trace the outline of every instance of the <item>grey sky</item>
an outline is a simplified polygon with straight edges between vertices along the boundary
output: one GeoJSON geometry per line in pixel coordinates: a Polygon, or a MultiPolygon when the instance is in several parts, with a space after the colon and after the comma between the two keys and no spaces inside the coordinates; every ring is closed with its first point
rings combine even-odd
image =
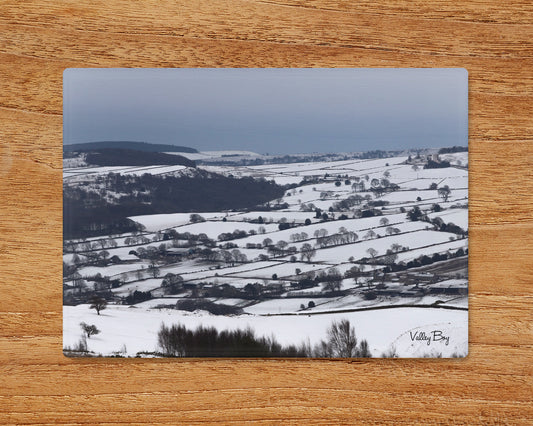
{"type": "Polygon", "coordinates": [[[261,153],[340,152],[461,145],[466,147],[468,135],[468,77],[465,69],[343,69],[67,69],[64,74],[64,144],[109,140],[124,140],[181,145],[203,150],[248,150],[261,153]]]}

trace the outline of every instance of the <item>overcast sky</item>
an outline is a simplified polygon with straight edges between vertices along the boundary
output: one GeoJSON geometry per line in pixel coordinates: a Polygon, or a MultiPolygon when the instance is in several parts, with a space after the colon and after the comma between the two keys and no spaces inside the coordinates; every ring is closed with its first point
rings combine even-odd
{"type": "Polygon", "coordinates": [[[468,104],[467,72],[463,69],[67,69],[64,74],[64,144],[98,141],[123,140],[188,146],[200,150],[244,150],[274,154],[313,152],[339,152],[467,145],[468,129],[468,104]]]}

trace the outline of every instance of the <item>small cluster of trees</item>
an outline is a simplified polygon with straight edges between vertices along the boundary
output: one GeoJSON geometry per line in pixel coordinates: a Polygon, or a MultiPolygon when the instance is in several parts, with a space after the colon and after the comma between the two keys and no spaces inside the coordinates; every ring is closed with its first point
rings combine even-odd
{"type": "Polygon", "coordinates": [[[163,240],[172,240],[173,247],[191,247],[200,244],[210,247],[213,247],[217,244],[204,233],[197,234],[193,234],[188,232],[179,233],[174,229],[170,229],[163,234],[163,240]]]}
{"type": "Polygon", "coordinates": [[[229,250],[224,249],[218,250],[213,250],[206,248],[199,252],[200,256],[206,260],[214,262],[222,262],[233,265],[236,263],[246,263],[248,260],[246,255],[236,248],[229,250]]]}
{"type": "MultiPolygon", "coordinates": [[[[253,283],[249,283],[243,288],[237,288],[234,286],[227,283],[216,285],[205,283],[198,284],[203,288],[201,292],[204,297],[229,298],[234,298],[258,300],[268,297],[278,297],[283,292],[284,288],[283,283],[277,283],[263,284],[257,282],[253,283]]],[[[277,277],[272,278],[277,280],[277,277]]]]}
{"type": "Polygon", "coordinates": [[[171,357],[307,357],[336,357],[345,358],[372,357],[366,340],[358,341],[354,328],[347,319],[334,321],[327,330],[326,338],[313,347],[308,343],[284,346],[278,343],[274,337],[257,337],[251,328],[219,331],[213,327],[200,326],[193,330],[180,324],[168,326],[162,324],[158,333],[158,343],[163,355],[171,357]]]}
{"type": "Polygon", "coordinates": [[[369,208],[368,209],[360,210],[359,209],[354,211],[354,217],[359,218],[364,218],[369,217],[380,216],[384,213],[379,209],[369,208]]]}
{"type": "MultiPolygon", "coordinates": [[[[417,206],[416,206],[407,213],[407,218],[412,221],[425,221],[434,225],[435,229],[439,231],[452,233],[463,236],[467,236],[467,232],[460,227],[452,223],[445,223],[441,217],[436,217],[431,219],[417,206]]],[[[441,210],[440,205],[435,204],[432,206],[432,210],[437,212],[441,210]]]]}
{"type": "Polygon", "coordinates": [[[465,236],[467,235],[467,231],[464,230],[460,227],[451,222],[447,223],[445,223],[441,217],[435,217],[435,218],[428,220],[428,221],[434,225],[436,230],[438,230],[442,232],[446,232],[453,233],[458,235],[465,236]]]}
{"type": "Polygon", "coordinates": [[[110,237],[108,238],[103,238],[92,241],[93,242],[87,241],[77,242],[68,240],[64,241],[63,250],[66,253],[84,252],[97,250],[101,250],[105,248],[114,248],[118,246],[118,244],[116,240],[110,237]]]}
{"type": "MultiPolygon", "coordinates": [[[[101,273],[97,273],[96,275],[84,277],[87,282],[93,282],[93,287],[95,291],[109,290],[110,289],[119,287],[123,282],[119,279],[112,279],[108,276],[102,276],[101,273]]],[[[74,286],[77,287],[83,279],[77,274],[74,280],[74,286]]],[[[83,283],[80,284],[83,286],[83,283]]]]}
{"type": "Polygon", "coordinates": [[[321,282],[323,287],[323,291],[330,292],[335,292],[340,290],[342,286],[342,281],[343,277],[337,268],[331,268],[326,271],[322,271],[317,275],[315,279],[319,282],[321,282]]]}
{"type": "Polygon", "coordinates": [[[281,240],[274,244],[268,246],[267,251],[272,257],[281,257],[287,255],[293,255],[297,253],[297,248],[294,246],[290,246],[285,240],[281,240]]]}
{"type": "Polygon", "coordinates": [[[445,168],[450,167],[450,162],[448,161],[435,161],[430,159],[430,160],[426,161],[428,162],[424,165],[424,169],[428,169],[445,168]]]}
{"type": "Polygon", "coordinates": [[[300,254],[301,260],[307,260],[307,262],[310,262],[313,257],[315,257],[316,253],[316,249],[315,249],[308,243],[304,243],[301,248],[300,250],[300,254]]]}
{"type": "Polygon", "coordinates": [[[407,218],[411,221],[417,221],[421,219],[424,215],[424,214],[418,206],[416,206],[408,212],[407,213],[407,218]]]}
{"type": "Polygon", "coordinates": [[[401,233],[401,230],[399,228],[393,227],[387,227],[385,230],[386,235],[393,235],[401,233]]]}
{"type": "Polygon", "coordinates": [[[248,232],[241,230],[238,229],[232,232],[222,233],[218,235],[217,239],[220,241],[228,241],[247,237],[249,235],[255,235],[256,231],[255,230],[251,230],[248,232]]]}
{"type": "Polygon", "coordinates": [[[299,232],[301,233],[296,233],[291,235],[290,237],[291,241],[296,242],[307,240],[309,237],[307,233],[305,232],[299,232]]]}
{"type": "Polygon", "coordinates": [[[301,203],[300,206],[300,211],[307,212],[312,212],[316,210],[316,206],[312,203],[301,203]]]}
{"type": "Polygon", "coordinates": [[[366,188],[365,186],[365,182],[359,179],[361,178],[357,177],[354,179],[355,181],[352,185],[352,190],[355,192],[364,192],[366,188]]]}
{"type": "Polygon", "coordinates": [[[195,214],[191,214],[189,218],[190,222],[193,223],[205,222],[206,220],[205,218],[198,214],[194,213],[195,214]]]}
{"type": "Polygon", "coordinates": [[[420,256],[413,260],[406,262],[401,262],[397,264],[393,263],[388,266],[384,269],[384,272],[394,272],[406,270],[406,269],[429,265],[435,262],[451,259],[464,256],[468,254],[468,249],[459,248],[457,251],[453,252],[450,251],[442,253],[435,253],[431,256],[425,255],[420,256]]]}
{"type": "Polygon", "coordinates": [[[162,281],[161,286],[165,294],[176,294],[182,291],[183,287],[184,280],[181,275],[171,273],[167,273],[162,281]]]}
{"type": "Polygon", "coordinates": [[[147,244],[155,240],[151,239],[144,235],[139,235],[141,236],[131,236],[124,239],[124,243],[128,246],[140,244],[147,244]]]}
{"type": "Polygon", "coordinates": [[[316,238],[316,244],[321,248],[329,247],[356,242],[360,238],[354,231],[349,231],[345,228],[341,227],[338,233],[330,235],[321,236],[316,238]]]}
{"type": "Polygon", "coordinates": [[[127,296],[124,299],[124,303],[128,305],[132,305],[146,301],[152,299],[152,295],[150,291],[146,291],[146,292],[135,290],[135,291],[131,293],[127,296]]]}
{"type": "Polygon", "coordinates": [[[378,179],[374,177],[371,181],[371,186],[370,190],[374,193],[376,197],[380,197],[387,193],[396,191],[400,189],[399,185],[391,183],[387,178],[378,179]]]}
{"type": "Polygon", "coordinates": [[[167,252],[168,248],[167,244],[162,243],[157,247],[153,246],[141,247],[137,248],[137,250],[132,251],[129,253],[135,255],[141,259],[145,259],[154,260],[165,256],[166,251],[167,252]]]}

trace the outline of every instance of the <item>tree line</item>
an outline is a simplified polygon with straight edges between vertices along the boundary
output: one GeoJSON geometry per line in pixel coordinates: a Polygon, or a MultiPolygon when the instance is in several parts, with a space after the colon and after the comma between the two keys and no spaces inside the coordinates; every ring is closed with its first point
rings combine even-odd
{"type": "Polygon", "coordinates": [[[195,329],[189,329],[180,323],[169,326],[162,324],[158,333],[158,344],[163,356],[174,357],[292,357],[307,358],[311,357],[344,358],[364,358],[372,356],[366,340],[359,341],[356,336],[355,329],[348,320],[344,319],[338,321],[333,321],[327,331],[326,337],[313,347],[307,341],[297,345],[282,345],[273,337],[267,337],[257,336],[252,328],[219,331],[214,327],[199,326],[195,329]]]}
{"type": "Polygon", "coordinates": [[[63,190],[64,222],[64,239],[72,239],[139,231],[139,225],[128,219],[129,216],[181,212],[218,211],[253,208],[284,195],[285,188],[272,181],[258,180],[249,177],[233,178],[212,174],[208,177],[160,176],[145,174],[141,176],[124,176],[111,173],[99,179],[92,185],[73,187],[65,185],[63,190]],[[110,191],[124,194],[110,202],[106,196],[110,191]]]}

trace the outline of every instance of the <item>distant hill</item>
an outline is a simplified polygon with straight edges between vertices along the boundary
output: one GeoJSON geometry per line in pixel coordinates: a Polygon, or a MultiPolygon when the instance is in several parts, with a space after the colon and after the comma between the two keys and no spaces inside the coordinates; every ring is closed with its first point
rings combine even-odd
{"type": "Polygon", "coordinates": [[[179,146],[164,144],[152,144],[143,142],[123,141],[102,141],[98,142],[92,142],[68,145],[63,145],[63,152],[84,152],[105,149],[111,148],[116,149],[126,149],[147,152],[174,152],[195,153],[199,152],[196,149],[188,147],[179,146]]]}
{"type": "Polygon", "coordinates": [[[458,146],[455,146],[451,147],[441,148],[438,152],[438,154],[459,153],[457,152],[468,152],[468,147],[458,146]]]}
{"type": "Polygon", "coordinates": [[[101,149],[95,149],[87,151],[86,158],[86,164],[100,166],[139,166],[162,165],[181,165],[189,167],[196,167],[195,162],[180,155],[159,153],[160,152],[149,152],[130,149],[124,149],[105,148],[101,149]]]}

